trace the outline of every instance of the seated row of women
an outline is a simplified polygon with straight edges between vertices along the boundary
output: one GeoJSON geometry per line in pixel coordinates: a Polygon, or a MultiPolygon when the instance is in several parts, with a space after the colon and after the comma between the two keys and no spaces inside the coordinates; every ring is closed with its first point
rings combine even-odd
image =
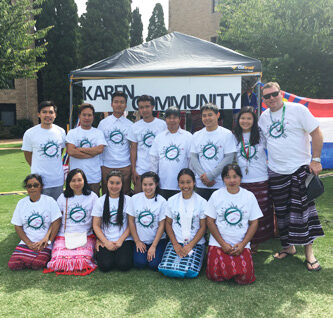
{"type": "Polygon", "coordinates": [[[23,181],[29,195],[18,202],[12,221],[21,240],[8,262],[9,269],[16,270],[27,268],[37,269],[45,267],[44,273],[54,272],[66,275],[86,275],[98,268],[105,273],[113,269],[125,271],[133,267],[140,268],[148,267],[170,277],[193,278],[199,275],[205,253],[205,235],[207,225],[210,232],[206,272],[208,279],[222,281],[233,278],[238,284],[248,284],[255,281],[250,242],[258,227],[258,220],[262,214],[256,199],[252,193],[240,187],[242,175],[239,166],[230,164],[224,167],[221,176],[226,186],[214,192],[208,202],[195,193],[195,176],[191,169],[182,169],[177,176],[180,192],[166,201],[159,193],[159,176],[152,172],[144,173],[141,178],[143,192],[130,197],[123,193],[122,174],[118,171],[112,171],[107,178],[107,193],[100,198],[89,190],[84,172],[79,169],[74,169],[68,174],[65,190],[56,203],[51,197],[41,194],[43,184],[40,175],[31,174],[23,181]]]}

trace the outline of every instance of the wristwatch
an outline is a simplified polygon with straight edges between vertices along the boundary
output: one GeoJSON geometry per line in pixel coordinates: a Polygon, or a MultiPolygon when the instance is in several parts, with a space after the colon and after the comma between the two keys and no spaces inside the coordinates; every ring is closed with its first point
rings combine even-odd
{"type": "Polygon", "coordinates": [[[313,156],[312,161],[317,161],[315,162],[321,163],[321,158],[319,157],[314,157],[313,156]]]}
{"type": "Polygon", "coordinates": [[[48,245],[51,245],[52,243],[52,241],[50,240],[48,240],[48,245]]]}

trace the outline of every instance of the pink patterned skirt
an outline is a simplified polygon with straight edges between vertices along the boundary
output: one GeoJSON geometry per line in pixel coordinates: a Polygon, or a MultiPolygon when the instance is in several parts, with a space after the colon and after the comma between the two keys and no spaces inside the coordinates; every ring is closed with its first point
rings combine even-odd
{"type": "Polygon", "coordinates": [[[54,242],[52,252],[52,257],[48,264],[46,269],[44,269],[44,273],[56,272],[57,275],[73,275],[84,276],[89,274],[94,271],[97,267],[93,259],[93,256],[96,238],[94,234],[87,236],[87,241],[86,245],[75,249],[67,249],[65,246],[65,236],[57,236],[54,242]]]}

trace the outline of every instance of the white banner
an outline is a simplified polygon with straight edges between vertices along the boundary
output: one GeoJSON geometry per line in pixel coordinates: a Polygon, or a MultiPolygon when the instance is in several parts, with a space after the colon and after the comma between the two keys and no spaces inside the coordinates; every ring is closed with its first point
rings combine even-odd
{"type": "Polygon", "coordinates": [[[176,106],[182,110],[199,110],[202,105],[210,102],[215,104],[222,109],[239,109],[241,106],[241,76],[235,76],[229,77],[225,76],[200,76],[196,77],[174,77],[110,79],[98,80],[83,80],[83,84],[84,102],[92,104],[97,112],[101,112],[112,111],[111,106],[111,95],[116,91],[123,91],[128,95],[127,108],[128,111],[138,110],[137,102],[137,98],[145,94],[153,96],[155,100],[155,110],[163,111],[172,106],[176,106]]]}

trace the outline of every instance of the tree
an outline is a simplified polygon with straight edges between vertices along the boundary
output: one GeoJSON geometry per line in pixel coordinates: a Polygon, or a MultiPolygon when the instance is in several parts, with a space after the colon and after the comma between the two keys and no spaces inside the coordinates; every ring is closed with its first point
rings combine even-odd
{"type": "Polygon", "coordinates": [[[129,47],[129,31],[131,16],[131,0],[88,0],[87,3],[86,13],[83,14],[80,20],[81,24],[81,39],[82,46],[80,50],[81,55],[80,62],[81,66],[85,66],[91,64],[114,54],[129,47]]]}
{"type": "Polygon", "coordinates": [[[130,46],[132,47],[141,44],[143,41],[142,30],[143,32],[143,26],[141,18],[141,14],[139,12],[139,8],[136,8],[132,13],[131,27],[130,30],[130,46]]]}
{"type": "Polygon", "coordinates": [[[38,29],[52,25],[53,29],[47,35],[46,40],[48,43],[48,49],[46,55],[47,66],[42,69],[38,75],[39,82],[38,89],[39,100],[53,100],[58,107],[57,122],[64,126],[68,122],[69,112],[69,86],[68,73],[78,67],[78,18],[77,7],[74,0],[49,0],[44,2],[41,15],[38,17],[36,25],[38,29]]]}
{"type": "Polygon", "coordinates": [[[220,43],[247,55],[260,59],[263,64],[263,81],[275,80],[279,82],[284,90],[303,96],[315,98],[332,98],[333,77],[331,75],[333,71],[333,60],[332,49],[333,45],[332,28],[333,0],[305,0],[301,1],[297,0],[223,0],[219,6],[222,16],[220,34],[220,43]]]}
{"type": "Polygon", "coordinates": [[[1,0],[0,3],[0,87],[6,88],[10,86],[8,82],[16,78],[35,78],[38,70],[44,67],[45,63],[43,59],[46,48],[46,41],[39,46],[34,45],[35,41],[44,38],[50,28],[44,28],[37,31],[34,30],[35,22],[32,18],[41,12],[40,6],[44,0],[36,0],[31,3],[30,0],[18,0],[12,3],[10,0],[1,0]]]}
{"type": "Polygon", "coordinates": [[[152,14],[151,18],[149,19],[148,34],[146,41],[150,41],[151,40],[162,36],[166,34],[167,34],[167,29],[165,28],[164,17],[163,9],[161,4],[157,3],[154,8],[152,14]]]}

